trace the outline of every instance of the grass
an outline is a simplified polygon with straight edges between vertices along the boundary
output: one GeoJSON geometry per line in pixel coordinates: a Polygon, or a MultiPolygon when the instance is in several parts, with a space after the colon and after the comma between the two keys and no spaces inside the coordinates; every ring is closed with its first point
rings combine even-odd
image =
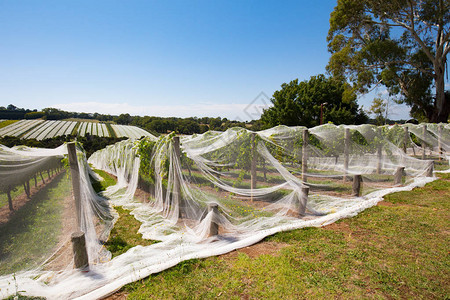
{"type": "Polygon", "coordinates": [[[2,128],[12,124],[16,122],[18,122],[18,120],[7,120],[0,122],[0,128],[2,128]]]}
{"type": "MultiPolygon", "coordinates": [[[[115,224],[105,245],[108,251],[110,251],[113,257],[117,256],[124,253],[131,248],[138,245],[146,246],[158,242],[155,241],[143,239],[141,234],[137,233],[141,225],[142,224],[131,215],[129,210],[116,206],[115,209],[119,216],[119,217],[115,224]]],[[[116,184],[116,179],[108,173],[97,169],[93,170],[105,180],[101,181],[96,181],[91,177],[92,186],[97,193],[106,190],[107,187],[116,184]]]]}
{"type": "Polygon", "coordinates": [[[105,247],[112,253],[112,257],[114,257],[124,253],[131,248],[135,246],[140,245],[147,246],[155,243],[158,241],[147,240],[142,238],[142,235],[138,233],[139,228],[142,224],[133,217],[130,213],[130,211],[125,209],[121,207],[115,207],[116,212],[119,214],[119,218],[116,222],[113,229],[112,229],[108,240],[105,244],[105,247]]]}
{"type": "Polygon", "coordinates": [[[285,246],[280,250],[251,257],[241,250],[237,255],[228,255],[198,260],[185,261],[172,268],[125,286],[120,292],[132,299],[240,299],[281,298],[285,299],[306,298],[397,298],[446,299],[450,294],[450,259],[448,249],[450,242],[448,228],[450,228],[450,175],[446,174],[441,179],[409,192],[401,192],[386,196],[384,204],[366,210],[355,217],[338,221],[334,224],[321,228],[306,228],[277,234],[265,239],[260,246],[272,244],[285,246]]]}
{"type": "Polygon", "coordinates": [[[18,271],[32,268],[38,266],[48,255],[58,243],[61,225],[61,213],[64,208],[63,199],[71,194],[71,185],[68,178],[65,173],[61,173],[50,183],[37,192],[23,207],[16,212],[9,222],[0,227],[0,239],[2,242],[0,245],[0,274],[10,274],[18,271]]]}
{"type": "MultiPolygon", "coordinates": [[[[17,186],[13,188],[11,192],[11,196],[14,203],[14,198],[20,195],[25,193],[24,189],[23,184],[17,186]]],[[[6,205],[8,205],[8,200],[6,192],[4,193],[0,193],[0,208],[6,205]]],[[[48,177],[49,177],[47,172],[41,172],[42,176],[47,183],[48,177]]],[[[36,185],[34,179],[29,179],[30,188],[32,188],[36,185]]],[[[36,176],[38,185],[42,184],[42,179],[39,174],[36,176]]]]}
{"type": "Polygon", "coordinates": [[[94,172],[100,176],[105,180],[99,181],[95,180],[94,178],[90,177],[92,185],[96,193],[99,193],[106,190],[107,187],[111,186],[116,184],[116,180],[115,177],[104,171],[96,169],[94,169],[94,172]]]}

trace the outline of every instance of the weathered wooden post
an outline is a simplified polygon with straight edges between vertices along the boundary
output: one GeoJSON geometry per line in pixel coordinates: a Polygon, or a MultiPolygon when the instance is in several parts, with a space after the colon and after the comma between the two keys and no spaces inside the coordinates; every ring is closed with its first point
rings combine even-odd
{"type": "Polygon", "coordinates": [[[404,136],[403,147],[403,151],[406,155],[407,151],[407,147],[409,140],[410,136],[409,135],[409,130],[407,126],[405,126],[404,129],[404,136]]]}
{"type": "Polygon", "coordinates": [[[307,153],[308,154],[307,150],[309,139],[309,134],[308,129],[304,129],[302,133],[303,142],[302,147],[302,180],[303,182],[307,182],[307,174],[306,176],[308,169],[307,163],[308,157],[307,153]]]}
{"type": "Polygon", "coordinates": [[[394,175],[394,185],[401,185],[402,183],[403,175],[405,167],[398,167],[394,175]]]}
{"type": "Polygon", "coordinates": [[[81,231],[81,203],[80,180],[80,173],[77,156],[76,149],[76,142],[72,142],[67,144],[69,165],[71,172],[71,176],[74,198],[77,221],[77,230],[73,233],[71,237],[75,268],[80,269],[86,269],[89,265],[84,232],[81,231]]]}
{"type": "Polygon", "coordinates": [[[438,151],[439,161],[441,161],[442,153],[443,155],[442,148],[442,125],[440,124],[438,124],[438,151]]]}
{"type": "Polygon", "coordinates": [[[80,173],[78,163],[76,150],[76,146],[75,142],[70,142],[72,143],[67,143],[69,165],[71,173],[71,177],[74,197],[75,206],[77,221],[77,227],[79,231],[81,228],[81,203],[80,180],[80,173]]]}
{"type": "Polygon", "coordinates": [[[345,128],[344,141],[344,174],[343,181],[345,182],[347,179],[348,169],[349,161],[350,135],[350,130],[349,128],[345,128]]]}
{"type": "Polygon", "coordinates": [[[209,236],[213,236],[218,235],[219,229],[219,225],[217,224],[215,219],[219,212],[218,209],[218,204],[214,203],[210,203],[209,205],[208,203],[208,212],[210,212],[212,211],[214,215],[213,219],[211,221],[210,225],[209,236]]]}
{"type": "Polygon", "coordinates": [[[427,130],[427,126],[424,124],[423,123],[423,128],[422,137],[423,135],[422,144],[422,160],[425,160],[426,156],[425,149],[425,143],[427,130]]]}
{"type": "Polygon", "coordinates": [[[252,131],[251,136],[251,162],[251,202],[253,202],[254,198],[253,193],[256,188],[257,182],[256,163],[257,156],[256,143],[256,133],[252,131]]]}
{"type": "Polygon", "coordinates": [[[310,188],[306,186],[305,186],[301,188],[301,195],[299,201],[299,208],[298,213],[300,217],[301,217],[305,215],[306,207],[308,199],[309,190],[310,188]]]}
{"type": "Polygon", "coordinates": [[[80,269],[87,269],[89,266],[88,256],[86,248],[86,243],[85,236],[84,232],[80,231],[79,231],[72,233],[71,238],[73,252],[74,260],[74,264],[75,268],[80,269]]]}
{"type": "Polygon", "coordinates": [[[381,128],[379,127],[378,126],[377,131],[379,140],[377,146],[377,167],[376,172],[377,174],[381,174],[382,166],[382,141],[381,128]]]}
{"type": "Polygon", "coordinates": [[[352,196],[359,197],[361,196],[362,180],[362,175],[354,175],[353,179],[352,190],[352,196]]]}
{"type": "MultiPolygon", "coordinates": [[[[181,195],[181,188],[180,179],[177,173],[176,167],[176,163],[173,162],[172,165],[174,169],[173,168],[174,176],[173,195],[174,199],[178,202],[179,216],[179,218],[182,218],[182,213],[183,203],[181,195]]],[[[174,138],[173,136],[173,147],[175,155],[175,159],[179,162],[178,165],[182,166],[181,165],[180,160],[181,155],[180,144],[180,140],[179,136],[175,136],[174,138]]]]}
{"type": "Polygon", "coordinates": [[[426,171],[426,177],[433,177],[434,165],[434,161],[430,161],[430,163],[426,171]]]}

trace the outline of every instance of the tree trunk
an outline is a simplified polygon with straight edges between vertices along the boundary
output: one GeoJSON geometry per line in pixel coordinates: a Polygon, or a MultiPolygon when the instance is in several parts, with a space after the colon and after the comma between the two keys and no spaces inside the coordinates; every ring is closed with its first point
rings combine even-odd
{"type": "Polygon", "coordinates": [[[450,101],[449,97],[446,97],[445,90],[444,74],[445,70],[445,59],[444,57],[436,67],[435,65],[435,80],[436,96],[435,107],[433,115],[430,122],[435,123],[439,123],[441,122],[446,123],[450,112],[450,101]]]}
{"type": "Polygon", "coordinates": [[[31,193],[30,189],[29,178],[26,182],[27,194],[28,198],[32,197],[31,196],[31,193]]]}
{"type": "Polygon", "coordinates": [[[26,194],[28,199],[30,198],[26,185],[25,181],[23,184],[24,190],[26,194]]]}
{"type": "Polygon", "coordinates": [[[8,188],[7,193],[7,195],[8,199],[9,209],[10,211],[14,211],[12,200],[11,193],[11,192],[8,188]]]}

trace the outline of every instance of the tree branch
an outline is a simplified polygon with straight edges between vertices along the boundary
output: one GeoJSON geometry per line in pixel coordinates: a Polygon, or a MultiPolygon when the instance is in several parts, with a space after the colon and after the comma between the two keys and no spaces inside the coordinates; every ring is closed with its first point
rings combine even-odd
{"type": "Polygon", "coordinates": [[[448,41],[447,41],[443,51],[443,57],[446,57],[447,55],[450,51],[450,45],[448,41]]]}
{"type": "Polygon", "coordinates": [[[427,56],[433,64],[434,66],[435,62],[435,59],[426,45],[418,35],[416,31],[415,32],[414,19],[414,7],[412,2],[410,1],[408,1],[410,5],[410,18],[411,26],[409,29],[412,34],[413,38],[417,41],[424,51],[427,56]]]}

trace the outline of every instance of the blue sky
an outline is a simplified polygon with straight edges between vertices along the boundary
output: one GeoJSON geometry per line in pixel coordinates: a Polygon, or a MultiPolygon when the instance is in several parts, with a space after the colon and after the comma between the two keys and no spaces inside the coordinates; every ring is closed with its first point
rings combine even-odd
{"type": "MultiPolygon", "coordinates": [[[[30,1],[0,0],[0,107],[11,103],[19,107],[34,108],[57,107],[65,110],[117,114],[172,116],[219,116],[234,119],[251,119],[245,112],[251,103],[256,110],[267,102],[260,92],[270,96],[284,83],[297,78],[303,80],[324,72],[330,55],[327,51],[326,37],[329,25],[329,16],[336,4],[336,0],[305,1],[113,1],[30,1]]],[[[407,108],[398,108],[395,117],[408,117],[407,108]]],[[[359,103],[367,109],[373,96],[361,98],[359,103]]]]}

